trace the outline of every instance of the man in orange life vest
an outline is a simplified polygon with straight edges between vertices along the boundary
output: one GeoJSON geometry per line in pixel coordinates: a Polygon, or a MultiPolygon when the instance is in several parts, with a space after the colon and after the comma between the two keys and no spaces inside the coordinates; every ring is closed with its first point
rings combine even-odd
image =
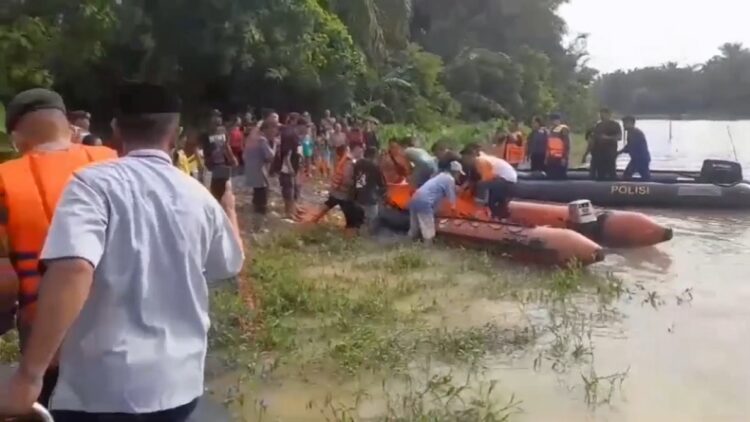
{"type": "MultiPolygon", "coordinates": [[[[74,171],[90,163],[116,158],[116,152],[108,148],[81,145],[72,143],[73,130],[67,119],[64,102],[57,93],[44,89],[33,89],[18,94],[7,107],[6,124],[12,141],[23,157],[0,164],[0,214],[3,218],[0,222],[7,235],[8,247],[3,249],[3,257],[11,261],[16,277],[0,277],[0,305],[13,304],[0,309],[0,320],[12,317],[17,299],[18,305],[16,324],[19,332],[22,352],[25,347],[36,310],[37,291],[40,278],[38,271],[38,258],[44,243],[55,208],[63,190],[74,171]]],[[[53,367],[44,376],[42,392],[38,402],[46,404],[57,380],[57,369],[53,367]]]]}
{"type": "Polygon", "coordinates": [[[526,148],[524,135],[520,128],[517,120],[514,118],[510,120],[509,132],[499,137],[496,150],[494,155],[505,160],[515,168],[517,168],[525,159],[526,148]]]}
{"type": "Polygon", "coordinates": [[[545,167],[545,172],[550,179],[565,179],[567,176],[567,172],[570,150],[570,130],[568,126],[562,123],[561,115],[557,114],[551,114],[550,119],[551,123],[549,129],[545,167]]]}

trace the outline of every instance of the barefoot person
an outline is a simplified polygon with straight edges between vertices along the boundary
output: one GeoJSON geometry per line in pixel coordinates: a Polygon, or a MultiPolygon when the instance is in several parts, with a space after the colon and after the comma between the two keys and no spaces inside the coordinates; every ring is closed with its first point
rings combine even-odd
{"type": "MultiPolygon", "coordinates": [[[[6,118],[6,126],[11,135],[12,141],[23,157],[0,164],[0,204],[3,227],[10,247],[2,256],[12,262],[17,278],[0,279],[0,308],[0,320],[5,315],[11,318],[14,305],[18,301],[17,327],[19,331],[22,351],[27,350],[32,324],[38,315],[37,296],[40,277],[38,270],[38,261],[49,226],[50,218],[56,207],[66,182],[72,175],[74,170],[94,162],[117,158],[113,150],[103,147],[91,147],[73,144],[71,137],[72,130],[65,114],[65,106],[62,99],[57,93],[43,89],[33,89],[19,94],[9,103],[6,118]]],[[[47,403],[57,378],[57,364],[52,362],[48,371],[39,373],[43,385],[38,401],[43,404],[47,403]]]]}
{"type": "Polygon", "coordinates": [[[448,199],[454,210],[456,205],[456,182],[458,178],[464,174],[462,166],[458,161],[453,161],[448,165],[449,170],[440,173],[436,176],[429,180],[418,189],[413,196],[409,204],[410,220],[409,236],[416,241],[421,237],[426,244],[431,244],[436,234],[435,227],[435,215],[438,208],[444,199],[448,199]]]}
{"type": "Polygon", "coordinates": [[[228,279],[239,272],[244,260],[230,185],[226,188],[221,205],[199,183],[172,165],[169,155],[179,127],[179,101],[159,86],[139,84],[121,88],[114,128],[128,156],[77,171],[65,189],[41,254],[42,277],[36,319],[18,368],[11,379],[0,385],[0,414],[21,414],[30,411],[39,393],[43,376],[60,344],[60,377],[50,404],[55,422],[122,421],[186,421],[204,392],[204,370],[209,322],[207,281],[228,279]]]}

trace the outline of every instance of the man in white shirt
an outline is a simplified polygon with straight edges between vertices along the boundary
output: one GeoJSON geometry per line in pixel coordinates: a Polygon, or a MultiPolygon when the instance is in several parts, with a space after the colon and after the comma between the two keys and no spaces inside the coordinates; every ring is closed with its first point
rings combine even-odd
{"type": "Polygon", "coordinates": [[[56,352],[60,347],[60,376],[50,404],[56,421],[186,421],[203,392],[204,370],[209,323],[207,282],[234,277],[240,270],[244,259],[230,185],[220,204],[197,181],[173,166],[168,155],[179,129],[179,100],[156,85],[130,84],[121,91],[115,128],[128,156],[76,172],[60,200],[40,259],[45,270],[40,289],[37,316],[19,367],[11,380],[0,386],[0,413],[20,414],[28,411],[39,393],[42,376],[56,352]]]}

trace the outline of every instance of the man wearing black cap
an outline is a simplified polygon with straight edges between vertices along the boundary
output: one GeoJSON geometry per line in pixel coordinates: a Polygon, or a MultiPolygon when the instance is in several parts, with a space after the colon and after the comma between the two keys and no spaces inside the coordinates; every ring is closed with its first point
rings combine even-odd
{"type": "MultiPolygon", "coordinates": [[[[0,326],[8,327],[16,301],[18,308],[16,324],[20,335],[22,352],[27,349],[32,324],[37,314],[37,294],[40,275],[38,271],[38,261],[53,214],[66,182],[75,170],[90,163],[116,158],[115,152],[107,148],[76,145],[72,143],[72,129],[67,119],[65,105],[61,97],[57,93],[44,89],[32,89],[19,94],[7,105],[6,126],[11,136],[12,142],[21,154],[21,158],[11,160],[0,165],[0,224],[4,228],[10,248],[2,248],[0,255],[3,261],[9,258],[15,274],[4,272],[0,282],[0,326]]],[[[45,405],[57,378],[56,363],[44,375],[44,387],[38,400],[45,405]]]]}
{"type": "Polygon", "coordinates": [[[611,111],[605,107],[600,110],[600,120],[592,130],[590,140],[586,151],[583,158],[584,163],[589,153],[591,154],[590,175],[593,180],[606,181],[612,181],[617,179],[617,175],[616,162],[618,154],[618,144],[622,137],[622,129],[619,123],[613,120],[611,111]]]}
{"type": "Polygon", "coordinates": [[[234,208],[234,197],[229,185],[220,205],[197,181],[173,166],[169,154],[179,130],[179,100],[161,87],[147,84],[128,84],[118,95],[118,110],[113,126],[127,156],[78,171],[67,185],[49,231],[40,260],[44,270],[36,320],[19,367],[10,381],[0,386],[0,414],[28,412],[39,393],[41,377],[59,346],[60,350],[60,376],[50,404],[55,421],[186,421],[202,394],[208,325],[208,281],[231,278],[239,272],[244,259],[234,208]]]}

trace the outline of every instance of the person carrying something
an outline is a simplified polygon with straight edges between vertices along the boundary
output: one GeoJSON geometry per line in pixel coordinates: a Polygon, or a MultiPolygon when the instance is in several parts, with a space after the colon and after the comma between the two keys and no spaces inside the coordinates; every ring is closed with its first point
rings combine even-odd
{"type": "Polygon", "coordinates": [[[378,165],[377,160],[378,150],[374,147],[368,147],[364,154],[364,158],[356,161],[354,168],[354,197],[355,203],[361,207],[364,213],[364,223],[370,234],[374,234],[377,229],[377,222],[380,202],[386,192],[387,186],[383,173],[378,165]]]}
{"type": "Polygon", "coordinates": [[[570,149],[570,130],[568,126],[563,124],[559,114],[554,114],[549,117],[552,123],[551,129],[548,135],[545,164],[545,171],[549,179],[566,179],[570,149]]]}
{"type": "Polygon", "coordinates": [[[593,180],[602,181],[613,181],[617,179],[617,173],[616,162],[618,154],[618,143],[622,138],[622,130],[619,123],[611,119],[612,115],[610,110],[603,107],[600,111],[600,120],[592,130],[591,139],[585,152],[583,158],[584,164],[589,153],[591,153],[590,176],[593,180]]]}
{"type": "Polygon", "coordinates": [[[244,148],[245,174],[245,182],[247,187],[253,189],[253,196],[252,200],[254,217],[253,222],[253,229],[256,233],[261,230],[267,213],[269,182],[268,167],[273,160],[275,153],[275,146],[272,141],[278,136],[278,124],[270,120],[262,122],[260,129],[256,127],[250,129],[244,148]]]}
{"type": "Polygon", "coordinates": [[[624,148],[617,154],[628,153],[631,159],[624,172],[624,180],[632,180],[635,173],[638,173],[641,181],[649,181],[651,177],[650,172],[650,165],[651,157],[647,141],[644,132],[636,127],[636,119],[632,116],[627,116],[623,118],[623,125],[627,135],[627,142],[624,148]]]}
{"type": "Polygon", "coordinates": [[[438,171],[449,171],[449,166],[452,161],[461,161],[461,155],[453,150],[449,145],[449,142],[446,140],[439,140],[433,145],[431,150],[437,161],[438,171]]]}
{"type": "Polygon", "coordinates": [[[534,172],[541,172],[545,171],[545,165],[547,158],[547,146],[549,134],[541,117],[535,115],[531,122],[531,132],[529,133],[526,148],[526,158],[530,161],[531,171],[534,172]]]}
{"type": "Polygon", "coordinates": [[[438,163],[436,157],[433,157],[430,153],[423,149],[415,146],[412,138],[407,138],[404,143],[405,148],[404,155],[413,168],[409,177],[409,184],[415,190],[419,188],[438,172],[438,163]]]}
{"type": "Polygon", "coordinates": [[[478,144],[469,144],[462,152],[464,166],[471,171],[469,173],[473,178],[475,200],[479,203],[488,207],[493,218],[498,219],[503,219],[509,216],[508,204],[512,198],[518,178],[516,170],[507,162],[499,158],[482,153],[478,144]]]}
{"type": "Polygon", "coordinates": [[[390,138],[388,149],[381,155],[380,162],[380,166],[386,179],[389,184],[401,184],[408,178],[411,172],[411,165],[405,156],[404,149],[397,138],[390,138]]]}
{"type": "Polygon", "coordinates": [[[179,130],[179,100],[157,85],[133,84],[120,88],[114,128],[128,156],[78,170],[63,192],[40,258],[43,274],[38,302],[38,314],[18,367],[10,380],[0,386],[0,414],[29,412],[40,390],[42,377],[60,344],[60,377],[50,404],[55,422],[144,421],[185,422],[204,393],[204,371],[209,323],[207,281],[230,279],[239,273],[244,260],[231,185],[226,188],[220,205],[199,183],[173,166],[168,154],[179,130]]]}
{"type": "Polygon", "coordinates": [[[416,191],[409,202],[410,222],[409,237],[414,240],[418,240],[420,236],[427,245],[431,244],[436,234],[435,225],[436,212],[443,200],[448,199],[454,212],[456,205],[456,190],[457,180],[464,175],[462,164],[457,161],[451,161],[448,165],[448,170],[442,172],[429,180],[416,191]]]}
{"type": "Polygon", "coordinates": [[[209,131],[201,136],[201,145],[204,152],[205,164],[211,174],[210,191],[214,197],[219,201],[223,197],[227,182],[231,178],[232,172],[232,167],[237,165],[236,159],[227,140],[226,129],[222,124],[222,120],[220,116],[215,116],[211,118],[211,123],[209,131]]]}
{"type": "MultiPolygon", "coordinates": [[[[37,297],[40,279],[38,260],[54,213],[66,184],[76,170],[89,164],[117,158],[115,151],[105,147],[91,147],[73,143],[71,126],[67,119],[64,101],[57,93],[44,89],[33,89],[19,93],[8,105],[5,123],[14,145],[23,156],[0,164],[0,220],[10,249],[4,248],[2,258],[10,260],[16,277],[0,278],[0,319],[8,319],[10,323],[18,301],[16,325],[20,336],[21,352],[28,350],[32,324],[39,315],[37,297]]],[[[46,405],[58,377],[57,362],[51,362],[49,367],[39,372],[34,380],[41,388],[32,399],[46,405]]],[[[13,325],[0,322],[0,327],[13,325]]],[[[5,393],[0,389],[0,402],[5,393]]]]}
{"type": "Polygon", "coordinates": [[[356,205],[353,199],[354,193],[354,166],[357,158],[361,158],[362,152],[362,147],[358,145],[353,148],[350,155],[348,146],[345,145],[337,149],[336,154],[340,157],[335,167],[328,198],[324,205],[324,207],[312,220],[313,223],[317,223],[335,207],[339,206],[345,218],[347,234],[353,235],[362,226],[364,218],[364,212],[360,207],[356,205]]]}
{"type": "Polygon", "coordinates": [[[523,132],[521,131],[517,119],[511,119],[508,133],[503,136],[499,140],[500,153],[499,157],[503,159],[516,168],[525,160],[526,144],[523,132]]]}

